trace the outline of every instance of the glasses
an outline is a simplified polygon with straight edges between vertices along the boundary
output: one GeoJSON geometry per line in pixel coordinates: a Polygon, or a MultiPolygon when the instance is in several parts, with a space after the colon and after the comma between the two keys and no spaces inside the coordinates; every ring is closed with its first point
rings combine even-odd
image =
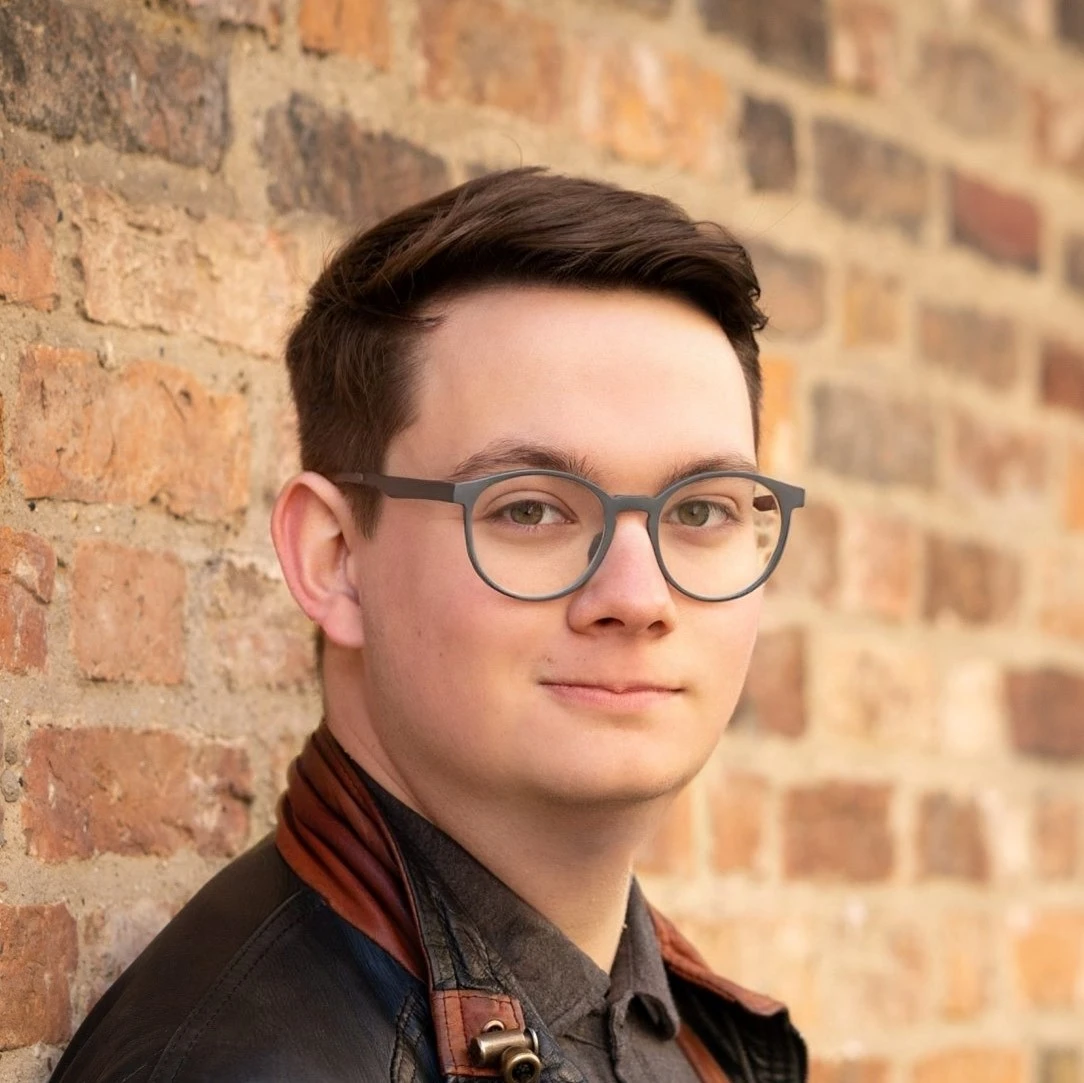
{"type": "Polygon", "coordinates": [[[804,505],[805,490],[774,479],[743,471],[718,471],[691,475],[653,496],[611,495],[584,478],[560,471],[520,469],[457,483],[389,476],[377,473],[348,473],[331,476],[333,483],[366,486],[395,499],[419,499],[459,504],[462,508],[467,550],[475,571],[489,586],[507,596],[524,601],[547,601],[570,594],[585,584],[602,563],[615,534],[618,513],[630,511],[647,513],[647,529],[663,576],[676,590],[695,600],[717,602],[735,599],[755,590],[769,577],[783,553],[792,511],[804,505]]]}

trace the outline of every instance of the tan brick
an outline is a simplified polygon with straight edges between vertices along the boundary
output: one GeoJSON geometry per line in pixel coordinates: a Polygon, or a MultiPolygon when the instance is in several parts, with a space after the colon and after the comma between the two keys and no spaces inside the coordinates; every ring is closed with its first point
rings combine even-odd
{"type": "Polygon", "coordinates": [[[160,503],[177,515],[207,520],[229,518],[247,506],[250,444],[246,403],[243,395],[210,393],[188,372],[171,366],[139,360],[114,371],[105,371],[90,352],[35,345],[27,351],[21,368],[15,450],[24,496],[130,504],[160,503]]]}
{"type": "Polygon", "coordinates": [[[102,853],[167,856],[181,849],[192,849],[207,857],[225,857],[237,853],[247,841],[252,781],[247,754],[241,749],[207,741],[191,742],[169,732],[140,732],[108,728],[77,730],[46,727],[35,731],[29,739],[24,772],[26,795],[21,805],[29,853],[46,863],[86,858],[102,853]]]}
{"type": "Polygon", "coordinates": [[[80,540],[76,547],[72,593],[72,636],[74,653],[82,675],[95,679],[171,684],[181,683],[185,674],[184,614],[187,573],[176,555],[129,548],[108,541],[80,540]]]}
{"type": "Polygon", "coordinates": [[[839,600],[841,608],[849,612],[900,621],[913,614],[917,607],[920,589],[920,562],[922,551],[922,537],[916,526],[897,516],[860,510],[845,514],[842,527],[839,600]]]}
{"type": "Polygon", "coordinates": [[[1084,1078],[1084,1056],[1079,1050],[1069,1047],[1054,1047],[1039,1050],[1037,1083],[1081,1083],[1084,1078]]]}
{"type": "Polygon", "coordinates": [[[974,380],[994,389],[1005,389],[1015,382],[1020,367],[1016,326],[1006,317],[989,315],[972,308],[955,308],[923,304],[919,314],[918,338],[920,351],[926,360],[954,374],[974,380]]]}
{"type": "Polygon", "coordinates": [[[726,771],[710,778],[709,783],[711,818],[711,864],[715,872],[751,871],[757,868],[764,836],[769,788],[767,780],[761,776],[735,771],[726,771]]]}
{"type": "Polygon", "coordinates": [[[437,99],[454,99],[477,105],[486,105],[524,116],[541,124],[556,121],[561,108],[561,92],[566,56],[554,24],[506,6],[500,0],[420,0],[420,39],[426,65],[425,92],[437,99]]]}
{"type": "Polygon", "coordinates": [[[0,670],[20,674],[44,670],[47,663],[47,607],[52,598],[57,564],[55,553],[45,540],[35,535],[0,526],[0,670]]]}
{"type": "Polygon", "coordinates": [[[1034,914],[1028,927],[1015,935],[1013,946],[1017,986],[1025,1002],[1034,1007],[1046,1009],[1067,1009],[1084,1006],[1084,910],[1076,909],[1045,910],[1034,914]]]}
{"type": "Polygon", "coordinates": [[[938,1007],[942,1018],[953,1021],[977,1018],[987,1006],[994,982],[994,958],[991,949],[995,936],[989,916],[981,911],[954,910],[941,914],[937,926],[937,958],[940,970],[940,982],[938,992],[938,1007]]]}
{"type": "Polygon", "coordinates": [[[1084,641],[1084,549],[1063,546],[1046,548],[1038,554],[1040,576],[1039,623],[1045,632],[1071,640],[1084,641]]]}
{"type": "Polygon", "coordinates": [[[889,345],[899,340],[903,319],[903,302],[900,280],[896,277],[853,266],[847,268],[844,285],[842,345],[850,347],[889,345]]]}
{"type": "Polygon", "coordinates": [[[1084,530],[1084,442],[1072,447],[1068,454],[1064,503],[1064,514],[1065,524],[1069,530],[1080,532],[1084,530]]]}
{"type": "Polygon", "coordinates": [[[983,180],[953,172],[950,179],[950,193],[953,239],[996,262],[1009,264],[1026,271],[1034,272],[1039,270],[1042,229],[1042,216],[1039,206],[1025,196],[1003,190],[983,180]]]}
{"type": "Polygon", "coordinates": [[[795,514],[784,554],[767,584],[768,593],[811,597],[823,603],[831,603],[837,595],[840,575],[840,530],[839,515],[835,508],[825,504],[809,503],[795,514]]]}
{"type": "Polygon", "coordinates": [[[216,567],[201,593],[206,599],[206,636],[213,664],[231,689],[272,688],[282,689],[301,685],[313,680],[315,675],[313,626],[298,608],[281,580],[269,578],[254,568],[225,562],[216,567]]]}
{"type": "Polygon", "coordinates": [[[53,190],[47,177],[24,167],[10,167],[0,162],[0,296],[15,302],[28,304],[39,310],[50,310],[56,305],[57,285],[53,256],[54,233],[58,210],[53,190]]]}
{"type": "Polygon", "coordinates": [[[1084,296],[1084,233],[1071,233],[1065,238],[1064,253],[1064,277],[1066,285],[1074,292],[1079,295],[1084,296]]]}
{"type": "Polygon", "coordinates": [[[1011,734],[1015,748],[1021,753],[1057,759],[1084,758],[1084,676],[1053,667],[1029,670],[1017,669],[1006,673],[1005,686],[1011,734]]]}
{"type": "Polygon", "coordinates": [[[80,258],[85,281],[84,312],[94,322],[130,327],[150,327],[174,334],[196,334],[264,356],[278,355],[293,306],[303,298],[305,288],[295,270],[297,255],[293,240],[267,227],[211,216],[197,220],[172,206],[134,206],[101,189],[90,189],[79,200],[73,215],[81,233],[80,258]]]}
{"type": "Polygon", "coordinates": [[[978,1080],[988,1083],[1025,1083],[1026,1077],[1022,1056],[1018,1050],[989,1048],[963,1048],[937,1052],[918,1061],[911,1077],[911,1083],[974,1083],[978,1080]]]}
{"type": "Polygon", "coordinates": [[[306,49],[320,53],[341,53],[350,57],[363,57],[384,70],[390,65],[391,49],[391,33],[387,0],[302,0],[299,16],[299,30],[302,46],[306,49]]]}
{"type": "Polygon", "coordinates": [[[70,983],[77,964],[78,950],[75,922],[64,905],[8,906],[0,904],[0,1000],[0,1051],[40,1043],[55,1045],[65,1042],[71,1033],[70,983]]]}
{"type": "Polygon", "coordinates": [[[888,819],[891,790],[887,785],[831,781],[792,789],[786,794],[783,817],[784,867],[786,876],[793,879],[839,879],[866,882],[884,880],[891,875],[895,862],[895,849],[888,819]]]}
{"type": "Polygon", "coordinates": [[[1021,573],[1018,560],[1013,556],[998,551],[980,543],[932,535],[927,538],[924,614],[928,620],[936,621],[946,615],[968,624],[987,624],[1012,620],[1018,609],[1021,586],[1021,573]]]}
{"type": "Polygon", "coordinates": [[[945,751],[971,756],[987,756],[1001,751],[1004,746],[1005,711],[1003,675],[999,666],[987,657],[961,659],[945,668],[938,708],[938,726],[941,746],[945,751]]]}
{"type": "Polygon", "coordinates": [[[649,842],[639,851],[636,861],[637,872],[649,875],[689,877],[694,871],[696,863],[694,848],[694,793],[692,787],[686,787],[670,805],[662,821],[649,842]]]}
{"type": "Polygon", "coordinates": [[[796,416],[795,366],[791,360],[778,356],[762,356],[761,361],[763,380],[763,390],[758,458],[762,470],[768,473],[786,474],[797,468],[799,453],[796,416]]]}
{"type": "Polygon", "coordinates": [[[969,507],[979,503],[1001,515],[1022,517],[1043,515],[1047,495],[1048,461],[1045,444],[1038,435],[997,424],[991,424],[960,410],[953,418],[950,466],[947,473],[947,488],[960,506],[969,507]]]}
{"type": "Polygon", "coordinates": [[[823,263],[815,256],[786,252],[761,240],[750,240],[747,245],[762,291],[761,306],[768,315],[771,329],[782,334],[801,338],[809,336],[820,330],[824,323],[826,311],[826,273],[823,263]]]}
{"type": "Polygon", "coordinates": [[[1064,409],[1084,415],[1084,347],[1061,340],[1052,339],[1043,342],[1040,360],[1040,375],[1042,402],[1046,405],[1064,409]]]}
{"type": "Polygon", "coordinates": [[[1081,103],[1081,95],[1084,90],[1084,84],[1078,77],[1077,86],[1071,89],[1059,85],[1059,92],[1037,91],[1032,98],[1033,134],[1036,156],[1042,163],[1060,168],[1078,177],[1084,177],[1084,107],[1081,103]]]}
{"type": "Polygon", "coordinates": [[[1055,28],[1059,39],[1079,50],[1084,49],[1084,3],[1080,0],[1058,0],[1055,19],[1055,28]]]}
{"type": "Polygon", "coordinates": [[[929,749],[934,745],[936,687],[933,660],[921,646],[905,646],[898,643],[882,647],[867,637],[821,634],[815,639],[816,661],[812,668],[818,695],[816,725],[820,734],[892,748],[929,749]]]}
{"type": "Polygon", "coordinates": [[[1066,796],[1038,794],[1035,801],[1032,829],[1032,846],[1035,872],[1042,880],[1069,880],[1082,865],[1082,826],[1084,822],[1084,807],[1079,800],[1066,796]]]}
{"type": "Polygon", "coordinates": [[[855,1059],[829,1060],[814,1058],[809,1065],[808,1083],[888,1083],[890,1066],[885,1060],[867,1058],[855,1059]]]}
{"type": "Polygon", "coordinates": [[[761,733],[796,738],[806,730],[805,687],[806,683],[805,636],[801,629],[789,628],[761,633],[757,641],[740,702],[733,723],[740,728],[749,727],[761,733]]]}
{"type": "Polygon", "coordinates": [[[759,59],[817,81],[824,81],[828,72],[828,14],[824,0],[777,0],[771,8],[754,0],[696,0],[704,26],[709,34],[720,34],[735,39],[749,49],[759,59]]]}
{"type": "Polygon", "coordinates": [[[926,878],[941,877],[981,882],[989,880],[990,866],[986,826],[981,808],[973,799],[956,797],[943,791],[924,795],[919,806],[916,845],[919,876],[926,878]]]}
{"type": "Polygon", "coordinates": [[[283,18],[283,0],[184,0],[188,8],[197,18],[231,26],[252,27],[263,31],[272,45],[276,46],[280,43],[283,18]]]}
{"type": "Polygon", "coordinates": [[[899,39],[896,12],[890,5],[870,0],[841,0],[835,7],[832,44],[832,71],[835,82],[861,92],[878,94],[898,85],[899,39]]]}
{"type": "Polygon", "coordinates": [[[960,133],[968,136],[990,138],[1010,136],[1019,125],[1023,95],[1014,72],[991,52],[974,42],[952,39],[936,33],[922,42],[915,83],[920,97],[935,116],[960,133]]]}
{"type": "Polygon", "coordinates": [[[709,171],[721,164],[726,143],[727,86],[721,76],[678,53],[658,50],[645,41],[588,40],[575,50],[573,64],[578,126],[584,137],[624,159],[654,166],[665,162],[669,168],[709,171]]]}
{"type": "Polygon", "coordinates": [[[1048,0],[979,0],[979,7],[982,13],[1002,22],[1007,28],[1024,32],[1030,37],[1037,40],[1049,40],[1052,35],[1052,13],[1048,0]]]}

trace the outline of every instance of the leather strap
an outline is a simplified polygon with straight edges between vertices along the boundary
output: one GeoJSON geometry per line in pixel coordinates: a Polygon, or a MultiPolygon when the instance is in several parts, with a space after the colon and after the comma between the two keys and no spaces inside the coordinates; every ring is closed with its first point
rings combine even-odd
{"type": "Polygon", "coordinates": [[[676,1040],[690,1065],[702,1083],[730,1083],[729,1079],[701,1040],[689,1026],[683,1025],[679,1030],[676,1040]]]}

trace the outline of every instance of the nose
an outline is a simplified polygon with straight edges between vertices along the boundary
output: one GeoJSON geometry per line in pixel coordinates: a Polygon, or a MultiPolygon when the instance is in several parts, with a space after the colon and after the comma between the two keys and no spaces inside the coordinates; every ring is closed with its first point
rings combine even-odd
{"type": "MultiPolygon", "coordinates": [[[[601,564],[585,585],[571,595],[568,608],[568,622],[574,630],[585,632],[615,627],[627,634],[649,633],[662,636],[676,625],[676,607],[673,591],[663,575],[647,530],[644,514],[637,512],[624,512],[618,516],[615,533],[601,564]]],[[[588,560],[593,558],[601,541],[600,534],[590,544],[588,560]]]]}

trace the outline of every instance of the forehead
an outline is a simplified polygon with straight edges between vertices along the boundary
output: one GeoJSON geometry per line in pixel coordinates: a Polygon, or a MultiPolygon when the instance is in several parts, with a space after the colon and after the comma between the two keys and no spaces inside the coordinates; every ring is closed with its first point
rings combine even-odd
{"type": "Polygon", "coordinates": [[[461,462],[494,443],[549,445],[592,464],[601,483],[642,475],[645,484],[675,461],[726,455],[754,457],[751,408],[743,370],[721,326],[690,304],[670,297],[627,290],[594,290],[528,286],[502,286],[468,293],[433,308],[440,322],[421,339],[415,420],[389,447],[388,470],[412,470],[424,476],[446,476],[461,462]]]}

